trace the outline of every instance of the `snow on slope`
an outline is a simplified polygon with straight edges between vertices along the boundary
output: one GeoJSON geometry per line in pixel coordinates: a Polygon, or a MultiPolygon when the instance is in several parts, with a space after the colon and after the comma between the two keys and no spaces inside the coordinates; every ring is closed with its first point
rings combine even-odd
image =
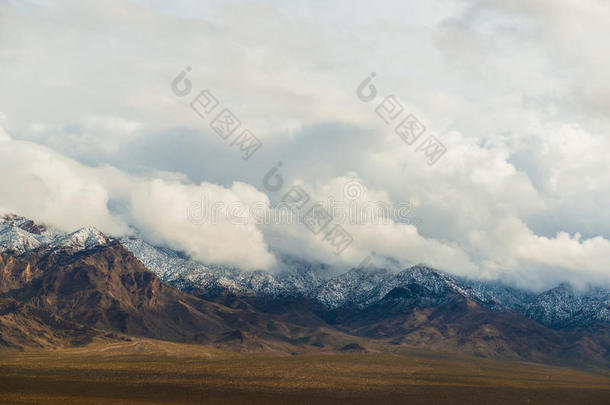
{"type": "Polygon", "coordinates": [[[11,251],[16,254],[20,255],[28,251],[43,248],[53,249],[73,252],[107,244],[111,240],[93,227],[86,227],[69,234],[59,232],[48,227],[34,224],[31,220],[11,214],[0,217],[0,252],[11,251]]]}
{"type": "MultiPolygon", "coordinates": [[[[326,265],[278,254],[279,271],[273,274],[263,271],[248,272],[232,267],[199,263],[171,249],[154,246],[137,237],[128,237],[119,241],[163,281],[183,290],[196,292],[205,297],[213,298],[225,292],[268,299],[284,297],[306,297],[330,310],[346,306],[364,308],[380,301],[395,288],[416,285],[428,294],[440,295],[453,291],[498,311],[512,310],[548,326],[559,328],[589,325],[596,322],[610,322],[610,290],[598,287],[592,288],[584,292],[577,292],[570,285],[565,283],[547,291],[537,294],[506,286],[499,282],[483,282],[457,278],[425,266],[414,266],[396,273],[385,269],[353,269],[345,273],[331,277],[331,269],[326,265]]],[[[54,249],[69,252],[75,252],[105,245],[111,240],[93,227],[86,227],[71,233],[62,233],[19,216],[10,214],[0,218],[0,252],[11,252],[18,255],[37,249],[54,249]]]]}

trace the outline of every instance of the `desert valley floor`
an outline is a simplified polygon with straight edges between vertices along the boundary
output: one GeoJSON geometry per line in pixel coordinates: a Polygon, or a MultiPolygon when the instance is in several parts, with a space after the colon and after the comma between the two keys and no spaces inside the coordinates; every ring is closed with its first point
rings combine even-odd
{"type": "Polygon", "coordinates": [[[366,353],[295,353],[291,355],[272,353],[239,353],[223,351],[205,346],[177,344],[145,339],[137,339],[130,342],[114,344],[93,344],[78,348],[52,350],[0,351],[0,403],[7,404],[241,404],[328,404],[332,403],[439,404],[610,404],[610,376],[592,370],[584,371],[522,362],[502,361],[430,352],[410,348],[390,349],[381,347],[366,353]]]}

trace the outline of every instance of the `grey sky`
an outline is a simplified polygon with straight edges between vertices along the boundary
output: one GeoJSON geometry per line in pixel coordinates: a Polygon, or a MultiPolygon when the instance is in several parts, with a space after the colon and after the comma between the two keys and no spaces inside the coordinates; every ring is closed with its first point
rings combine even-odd
{"type": "Polygon", "coordinates": [[[564,279],[580,285],[590,282],[610,285],[610,136],[610,51],[610,5],[602,1],[378,1],[306,1],[40,1],[0,1],[0,125],[5,135],[0,145],[0,209],[20,212],[67,229],[92,224],[109,233],[121,234],[136,226],[150,239],[186,251],[199,259],[251,268],[272,268],[271,247],[345,266],[358,264],[372,249],[405,265],[422,262],[459,274],[483,278],[503,278],[525,287],[542,288],[564,279]],[[206,194],[216,202],[256,201],[267,204],[279,197],[263,189],[262,176],[280,160],[286,184],[301,183],[317,201],[343,197],[345,182],[358,181],[366,191],[365,198],[392,203],[409,202],[420,223],[344,225],[355,241],[339,258],[303,226],[194,224],[185,217],[190,204],[206,194]],[[188,65],[194,92],[207,88],[263,142],[263,147],[247,162],[188,107],[191,98],[173,95],[169,83],[188,65]],[[426,126],[426,133],[438,137],[448,151],[431,167],[413,145],[407,145],[375,113],[375,106],[392,94],[426,126]],[[356,87],[373,71],[378,98],[367,104],[356,98],[356,87]]]}

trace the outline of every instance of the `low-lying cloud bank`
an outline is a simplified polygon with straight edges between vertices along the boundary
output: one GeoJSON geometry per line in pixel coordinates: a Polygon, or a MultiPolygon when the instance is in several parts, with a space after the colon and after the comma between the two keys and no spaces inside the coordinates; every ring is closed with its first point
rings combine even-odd
{"type": "MultiPolygon", "coordinates": [[[[339,255],[335,255],[333,247],[324,236],[326,231],[314,233],[305,221],[260,223],[257,212],[278,210],[265,193],[250,184],[235,181],[230,188],[210,183],[190,184],[181,174],[160,172],[154,177],[132,175],[111,166],[87,167],[40,144],[13,140],[2,130],[0,136],[0,209],[15,212],[68,231],[90,224],[113,236],[131,235],[136,230],[149,241],[186,252],[194,258],[209,263],[232,265],[246,270],[274,268],[275,260],[270,248],[310,259],[328,262],[340,268],[354,267],[370,256],[374,265],[389,257],[404,266],[422,263],[463,276],[486,279],[501,278],[513,284],[536,289],[548,287],[561,280],[567,280],[580,287],[588,283],[607,284],[607,259],[610,255],[610,241],[600,237],[586,239],[562,232],[552,238],[536,235],[518,218],[508,216],[499,220],[493,232],[469,231],[464,242],[450,241],[422,235],[416,223],[383,217],[384,210],[369,210],[365,222],[352,221],[348,216],[335,216],[327,230],[333,225],[341,225],[354,240],[339,255]],[[198,209],[203,198],[212,207],[230,207],[209,221],[198,209]],[[257,207],[258,211],[242,208],[257,207]]],[[[348,208],[358,201],[391,201],[387,193],[366,187],[363,180],[351,173],[321,185],[294,183],[309,193],[310,207],[318,202],[322,205],[331,197],[338,207],[348,208]],[[358,194],[354,194],[354,187],[362,187],[358,194]]]]}
{"type": "Polygon", "coordinates": [[[113,236],[130,235],[135,228],[151,241],[181,250],[202,261],[232,265],[248,269],[267,268],[273,264],[274,258],[269,252],[261,231],[252,225],[234,225],[226,221],[200,226],[189,220],[186,209],[203,194],[210,196],[212,203],[232,204],[257,199],[263,201],[267,198],[252,186],[242,183],[234,183],[232,187],[226,188],[211,183],[187,184],[179,176],[165,173],[156,178],[134,176],[109,166],[93,168],[84,166],[43,146],[28,142],[10,140],[5,133],[0,140],[0,207],[4,210],[18,213],[67,231],[71,231],[87,225],[92,225],[113,236]]]}

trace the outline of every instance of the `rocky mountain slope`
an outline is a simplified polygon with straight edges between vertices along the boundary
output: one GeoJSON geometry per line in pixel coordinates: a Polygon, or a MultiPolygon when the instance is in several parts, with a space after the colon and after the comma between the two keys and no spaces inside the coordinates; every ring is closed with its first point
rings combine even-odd
{"type": "Polygon", "coordinates": [[[183,290],[199,292],[203,297],[212,298],[226,291],[237,295],[278,298],[287,296],[308,298],[330,310],[345,307],[365,308],[378,302],[393,289],[414,282],[434,291],[454,291],[496,311],[513,311],[545,325],[555,328],[585,326],[599,322],[610,323],[610,290],[594,286],[587,291],[577,292],[566,283],[538,294],[504,285],[499,282],[482,282],[453,277],[440,271],[423,266],[415,266],[396,273],[385,269],[355,269],[331,278],[329,268],[317,263],[313,264],[280,255],[280,270],[276,275],[261,271],[244,272],[234,268],[207,265],[190,260],[183,255],[170,249],[156,247],[138,238],[125,238],[120,242],[163,280],[183,290]]]}
{"type": "Polygon", "coordinates": [[[106,237],[91,227],[69,234],[41,230],[40,234],[27,232],[21,227],[25,222],[17,220],[3,225],[2,234],[11,236],[11,242],[0,251],[0,344],[12,347],[53,347],[88,343],[98,339],[124,339],[130,337],[143,337],[180,342],[211,344],[222,347],[227,345],[236,350],[306,350],[308,341],[317,338],[323,347],[338,349],[352,342],[354,338],[330,329],[321,319],[313,319],[304,325],[291,322],[289,317],[261,313],[243,301],[235,300],[229,305],[223,305],[198,298],[164,283],[118,241],[106,237]],[[26,245],[24,241],[37,241],[26,245]]]}
{"type": "Polygon", "coordinates": [[[381,269],[354,269],[336,276],[328,266],[278,254],[280,270],[273,274],[263,271],[245,272],[235,268],[202,264],[170,249],[154,246],[137,237],[113,240],[93,228],[85,228],[69,234],[61,233],[16,216],[6,216],[0,224],[0,345],[21,347],[83,344],[98,339],[114,339],[138,336],[175,341],[217,345],[238,350],[277,350],[288,351],[333,350],[370,344],[410,345],[439,350],[464,352],[489,357],[610,365],[610,340],[609,293],[601,287],[578,293],[565,283],[540,295],[496,283],[484,283],[460,279],[425,266],[416,266],[397,272],[381,269]]]}

